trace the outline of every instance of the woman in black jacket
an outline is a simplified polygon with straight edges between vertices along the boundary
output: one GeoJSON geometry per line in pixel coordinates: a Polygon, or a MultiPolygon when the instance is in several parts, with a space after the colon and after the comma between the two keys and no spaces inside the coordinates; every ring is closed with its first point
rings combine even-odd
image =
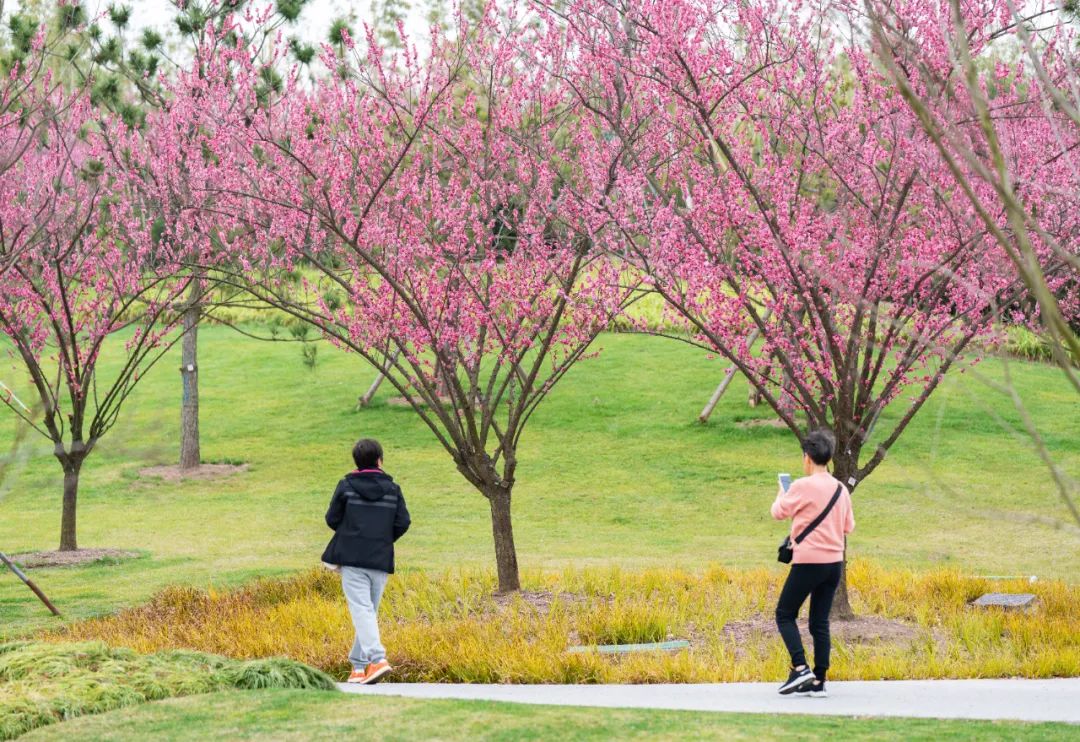
{"type": "Polygon", "coordinates": [[[336,532],[323,553],[322,561],[340,568],[343,589],[357,634],[349,657],[353,667],[348,683],[373,684],[391,671],[379,634],[377,611],[388,578],[394,571],[394,544],[409,528],[411,521],[401,489],[383,469],[383,449],[374,439],[362,439],[353,447],[353,458],[357,468],[339,482],[326,515],[326,524],[336,532]]]}

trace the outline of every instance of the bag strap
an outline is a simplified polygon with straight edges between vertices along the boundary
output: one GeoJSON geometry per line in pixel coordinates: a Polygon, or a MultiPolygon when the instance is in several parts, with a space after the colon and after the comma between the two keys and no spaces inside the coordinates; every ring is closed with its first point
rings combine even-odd
{"type": "Polygon", "coordinates": [[[838,500],[842,491],[842,484],[838,484],[836,491],[827,505],[819,515],[804,529],[800,535],[795,538],[795,543],[799,544],[815,529],[822,523],[838,500]]]}

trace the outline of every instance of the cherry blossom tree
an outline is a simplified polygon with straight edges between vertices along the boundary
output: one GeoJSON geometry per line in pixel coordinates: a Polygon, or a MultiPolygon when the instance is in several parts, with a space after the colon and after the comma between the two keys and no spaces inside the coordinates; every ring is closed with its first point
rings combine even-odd
{"type": "Polygon", "coordinates": [[[194,81],[182,77],[172,110],[206,136],[201,144],[217,167],[219,199],[245,224],[228,235],[245,267],[230,278],[267,302],[316,327],[328,340],[365,358],[381,371],[451,456],[458,470],[489,502],[500,591],[518,590],[520,585],[511,513],[520,441],[529,419],[561,378],[588,353],[593,340],[635,295],[619,264],[606,258],[594,210],[584,209],[569,193],[588,189],[603,178],[583,179],[575,160],[590,142],[567,86],[548,70],[563,64],[558,43],[531,27],[490,11],[476,27],[461,24],[453,41],[434,33],[430,54],[421,60],[407,43],[401,55],[384,55],[370,31],[366,53],[359,53],[346,33],[343,56],[327,51],[324,60],[332,73],[307,90],[292,75],[277,91],[264,84],[275,73],[244,58],[218,59],[221,70],[198,83],[202,91],[197,105],[181,102],[194,81]]]}
{"type": "MultiPolygon", "coordinates": [[[[0,49],[0,132],[0,201],[11,208],[19,208],[14,195],[25,182],[25,174],[38,156],[37,141],[48,128],[69,115],[69,109],[82,100],[81,90],[65,91],[62,81],[51,69],[59,46],[68,41],[65,33],[49,34],[47,27],[28,16],[17,14],[9,17],[10,37],[0,49]]],[[[6,232],[7,240],[0,245],[0,274],[14,261],[17,250],[33,244],[34,234],[6,232]]],[[[48,221],[51,201],[39,203],[43,210],[37,217],[38,221],[48,221]]]]}
{"type": "MultiPolygon", "coordinates": [[[[916,121],[858,45],[840,46],[824,8],[806,7],[790,15],[768,5],[702,1],[624,4],[605,0],[580,0],[560,15],[579,52],[580,101],[622,151],[616,185],[598,205],[623,232],[625,249],[702,345],[734,364],[795,435],[820,427],[832,428],[838,441],[833,473],[853,490],[876,469],[950,369],[976,361],[980,353],[974,342],[990,335],[995,317],[1024,294],[1002,251],[964,199],[950,197],[949,177],[916,121]],[[747,342],[756,331],[761,344],[747,342]]],[[[852,611],[843,585],[833,612],[842,618],[852,611]]]]}
{"type": "Polygon", "coordinates": [[[1022,12],[1007,0],[982,0],[960,4],[951,0],[945,3],[875,2],[866,4],[877,52],[892,80],[919,119],[960,189],[1029,287],[1039,307],[1045,329],[1057,340],[1056,356],[1074,387],[1080,390],[1080,380],[1065,352],[1080,358],[1080,342],[1066,325],[1078,314],[1075,286],[1080,264],[1076,249],[1077,202],[1080,197],[1080,112],[1075,85],[1080,64],[1076,28],[1059,15],[1058,7],[1022,12]]]}
{"type": "MultiPolygon", "coordinates": [[[[38,411],[8,391],[0,395],[0,403],[51,442],[64,474],[60,550],[77,550],[77,503],[80,473],[87,457],[117,421],[122,407],[142,376],[176,340],[177,317],[168,310],[185,286],[187,280],[174,278],[175,268],[152,243],[151,217],[142,209],[122,177],[115,175],[87,97],[80,96],[38,130],[15,164],[2,175],[0,206],[0,242],[12,261],[0,278],[0,326],[11,355],[26,372],[38,411]],[[107,344],[113,361],[103,368],[99,362],[107,344]]],[[[127,149],[138,138],[128,133],[127,149]]]]}
{"type": "MultiPolygon", "coordinates": [[[[94,101],[133,126],[139,126],[148,114],[171,105],[166,85],[169,73],[184,65],[204,76],[209,73],[208,63],[226,49],[243,49],[256,58],[277,34],[297,22],[308,0],[285,0],[272,5],[251,3],[246,0],[169,0],[168,30],[147,26],[133,39],[130,6],[112,4],[107,11],[108,24],[103,17],[82,30],[95,65],[86,70],[73,63],[79,76],[92,88],[94,101]]],[[[157,160],[163,167],[159,171],[146,162],[129,161],[125,166],[137,168],[141,193],[147,200],[147,207],[159,213],[160,228],[174,250],[185,250],[205,260],[213,253],[211,236],[215,233],[213,200],[200,204],[194,202],[182,176],[190,160],[202,157],[199,149],[188,146],[174,149],[175,161],[157,160]]],[[[222,287],[210,281],[205,271],[196,269],[183,304],[184,331],[181,343],[180,371],[182,387],[179,446],[179,468],[192,470],[200,466],[198,329],[202,319],[230,306],[237,298],[223,295],[222,287]]],[[[315,48],[294,38],[289,46],[294,58],[302,64],[314,57],[315,48]]],[[[143,129],[147,137],[154,137],[153,126],[143,129]]],[[[205,265],[205,261],[192,260],[185,265],[205,265]]],[[[190,178],[196,181],[198,172],[192,172],[190,178]]]]}
{"type": "MultiPolygon", "coordinates": [[[[911,110],[953,179],[945,187],[960,192],[1029,290],[1039,323],[1051,341],[1051,353],[1076,391],[1080,392],[1080,342],[1074,329],[1080,326],[1080,84],[1080,59],[1077,29],[1056,7],[1018,6],[1008,0],[949,1],[932,3],[903,0],[869,0],[864,5],[875,50],[889,78],[911,110]]],[[[1011,396],[1073,519],[1080,523],[1080,512],[1073,498],[1080,489],[1050,458],[1038,429],[1014,391],[1011,396]]]]}

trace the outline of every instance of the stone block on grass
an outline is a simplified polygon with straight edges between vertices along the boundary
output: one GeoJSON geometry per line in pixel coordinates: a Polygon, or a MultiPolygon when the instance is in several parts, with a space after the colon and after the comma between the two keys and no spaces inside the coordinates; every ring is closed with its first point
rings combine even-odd
{"type": "Polygon", "coordinates": [[[1037,596],[1033,594],[993,593],[986,593],[971,603],[977,607],[997,607],[1006,609],[1021,610],[1026,610],[1034,607],[1037,596]]]}

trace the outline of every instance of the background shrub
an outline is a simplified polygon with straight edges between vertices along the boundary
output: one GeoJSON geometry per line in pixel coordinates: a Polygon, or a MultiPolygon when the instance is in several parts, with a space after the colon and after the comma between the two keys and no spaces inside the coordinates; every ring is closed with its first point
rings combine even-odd
{"type": "MultiPolygon", "coordinates": [[[[1024,326],[1018,325],[1012,325],[1007,328],[1006,333],[1005,350],[1011,355],[1031,361],[1048,362],[1053,360],[1050,341],[1024,326]]],[[[1073,365],[1080,364],[1080,359],[1073,358],[1073,365]]]]}

